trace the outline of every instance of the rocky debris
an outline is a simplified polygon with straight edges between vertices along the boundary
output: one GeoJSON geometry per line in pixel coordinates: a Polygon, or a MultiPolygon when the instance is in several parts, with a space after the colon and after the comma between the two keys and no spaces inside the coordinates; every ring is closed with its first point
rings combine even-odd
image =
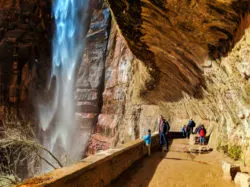
{"type": "Polygon", "coordinates": [[[222,162],[223,178],[227,180],[233,180],[235,178],[236,174],[236,173],[240,171],[240,167],[239,166],[235,166],[225,161],[222,161],[222,162]]]}
{"type": "Polygon", "coordinates": [[[214,149],[209,146],[200,146],[199,149],[199,153],[203,154],[201,153],[207,153],[213,151],[213,150],[214,149]]]}
{"type": "Polygon", "coordinates": [[[245,173],[237,172],[236,177],[235,175],[234,182],[238,185],[240,185],[240,187],[250,187],[250,178],[249,174],[245,173]]]}
{"type": "Polygon", "coordinates": [[[193,153],[197,153],[202,154],[207,153],[213,151],[213,149],[209,146],[199,146],[197,147],[190,147],[188,151],[188,152],[193,153]]]}

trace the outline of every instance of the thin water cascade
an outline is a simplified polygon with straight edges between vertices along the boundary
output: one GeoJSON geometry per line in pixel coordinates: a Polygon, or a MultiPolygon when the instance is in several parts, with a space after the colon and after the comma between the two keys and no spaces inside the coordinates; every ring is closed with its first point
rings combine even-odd
{"type": "Polygon", "coordinates": [[[87,26],[88,0],[55,0],[53,6],[53,15],[55,22],[55,31],[53,41],[53,53],[51,76],[48,86],[50,90],[53,84],[54,89],[53,98],[50,103],[39,103],[39,114],[40,126],[44,133],[43,142],[45,146],[61,160],[65,164],[69,164],[80,159],[83,153],[87,139],[77,123],[75,119],[75,108],[74,93],[77,70],[82,59],[84,49],[86,28],[87,26]]]}

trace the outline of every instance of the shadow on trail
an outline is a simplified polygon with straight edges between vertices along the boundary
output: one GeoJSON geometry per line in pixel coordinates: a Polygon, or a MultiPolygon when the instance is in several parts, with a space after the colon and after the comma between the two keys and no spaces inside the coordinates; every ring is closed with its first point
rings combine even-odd
{"type": "MultiPolygon", "coordinates": [[[[107,186],[112,187],[144,187],[148,186],[154,175],[161,161],[162,161],[166,158],[167,152],[163,152],[159,150],[154,150],[151,156],[146,156],[139,160],[124,172],[109,185],[107,186]]],[[[169,143],[169,147],[172,145],[173,139],[181,139],[183,138],[181,133],[179,132],[170,132],[168,136],[169,143]]]]}
{"type": "MultiPolygon", "coordinates": [[[[167,152],[157,151],[155,150],[150,157],[146,156],[139,160],[124,172],[116,179],[112,181],[109,187],[144,187],[148,186],[155,173],[156,170],[161,161],[166,158],[167,152]]],[[[172,142],[171,138],[170,140],[169,138],[169,146],[171,146],[172,142]]],[[[177,137],[170,137],[173,138],[179,138],[177,137]]]]}
{"type": "Polygon", "coordinates": [[[141,159],[134,164],[129,168],[115,180],[108,186],[112,187],[144,187],[148,186],[155,173],[156,170],[160,162],[165,158],[167,153],[158,151],[159,152],[155,152],[149,157],[147,156],[141,159]]]}

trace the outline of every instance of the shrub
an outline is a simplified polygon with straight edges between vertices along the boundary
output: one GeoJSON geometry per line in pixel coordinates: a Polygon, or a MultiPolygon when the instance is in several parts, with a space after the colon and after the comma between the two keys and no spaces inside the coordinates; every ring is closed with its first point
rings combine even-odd
{"type": "Polygon", "coordinates": [[[236,145],[231,145],[233,146],[229,146],[228,151],[228,155],[235,160],[239,160],[241,157],[242,151],[241,147],[236,145]]]}

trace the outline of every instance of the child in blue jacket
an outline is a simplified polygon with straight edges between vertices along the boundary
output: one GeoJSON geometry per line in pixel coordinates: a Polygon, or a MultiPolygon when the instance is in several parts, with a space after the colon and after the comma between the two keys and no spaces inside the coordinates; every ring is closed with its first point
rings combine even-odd
{"type": "Polygon", "coordinates": [[[148,133],[146,136],[143,136],[143,140],[144,140],[148,149],[148,156],[152,155],[151,154],[151,149],[150,151],[151,147],[151,131],[149,128],[148,133]]]}

